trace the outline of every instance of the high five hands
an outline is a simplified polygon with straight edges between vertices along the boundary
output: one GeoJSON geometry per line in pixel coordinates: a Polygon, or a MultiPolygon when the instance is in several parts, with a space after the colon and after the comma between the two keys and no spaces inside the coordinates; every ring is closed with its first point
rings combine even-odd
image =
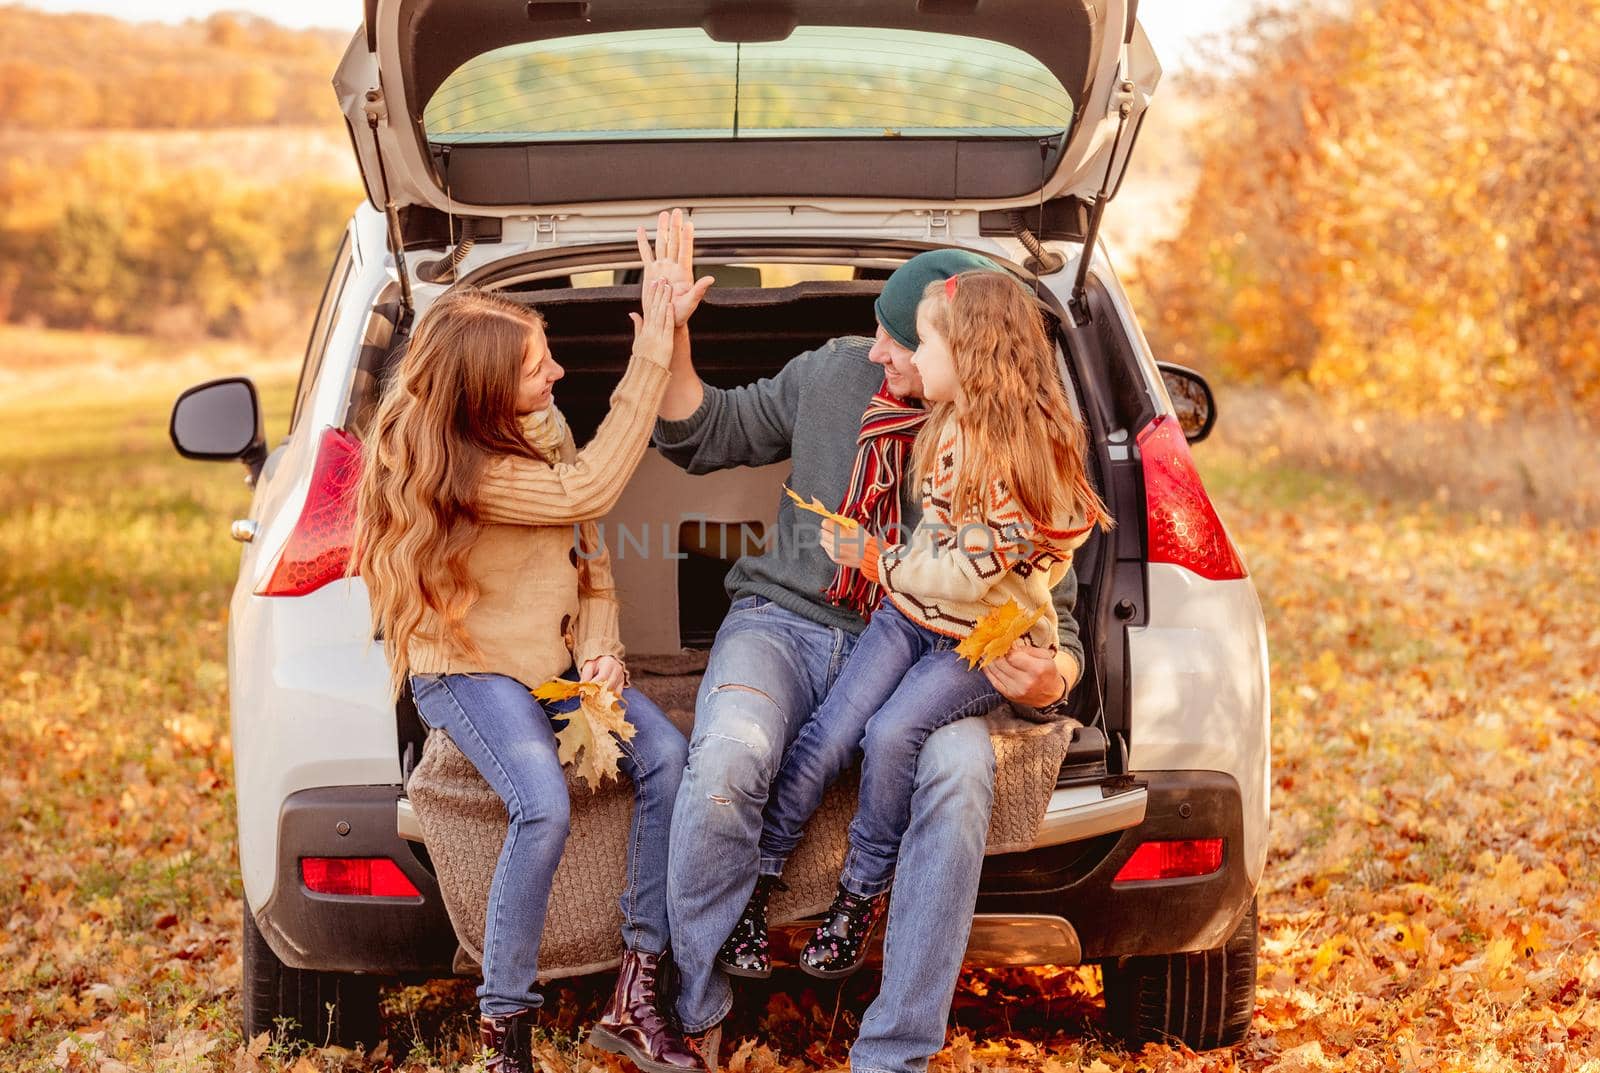
{"type": "Polygon", "coordinates": [[[664,368],[671,362],[674,344],[674,327],[670,285],[664,279],[658,278],[644,285],[642,300],[642,313],[628,313],[634,327],[633,353],[639,355],[664,368]]]}
{"type": "Polygon", "coordinates": [[[638,246],[643,266],[642,293],[648,295],[652,282],[663,279],[670,286],[674,324],[680,328],[684,326],[714,281],[713,277],[705,276],[696,281],[693,276],[693,222],[685,219],[681,210],[674,209],[670,214],[664,211],[659,214],[653,247],[643,226],[637,229],[638,246]]]}

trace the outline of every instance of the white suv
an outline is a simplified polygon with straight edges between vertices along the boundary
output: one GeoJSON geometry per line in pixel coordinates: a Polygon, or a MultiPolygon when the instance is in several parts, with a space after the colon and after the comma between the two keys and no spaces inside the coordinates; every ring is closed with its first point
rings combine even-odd
{"type": "MultiPolygon", "coordinates": [[[[892,268],[922,250],[953,245],[985,253],[1033,285],[1055,321],[1063,374],[1091,432],[1091,470],[1119,525],[1081,549],[1077,611],[1088,663],[1074,695],[1079,723],[1033,848],[987,858],[969,956],[993,963],[1101,964],[1111,1025],[1133,1039],[1174,1037],[1197,1049],[1237,1042],[1249,1028],[1255,991],[1255,892],[1265,864],[1269,807],[1269,663],[1258,595],[1189,458],[1215,417],[1210,390],[1194,372],[1156,363],[1096,235],[1160,72],[1129,0],[787,0],[779,5],[633,0],[366,0],[366,17],[334,79],[370,195],[349,220],[316,318],[286,440],[268,450],[251,381],[219,380],[186,391],[173,409],[172,440],[187,457],[243,460],[256,489],[249,517],[232,524],[244,550],[231,606],[229,661],[245,929],[245,1022],[251,1034],[287,1017],[306,1038],[351,1043],[377,1034],[377,978],[449,974],[459,949],[403,790],[425,735],[410,703],[391,704],[360,581],[344,581],[359,441],[416,315],[458,282],[496,289],[545,313],[552,348],[568,370],[559,399],[581,442],[595,429],[626,353],[639,266],[632,230],[667,205],[693,212],[700,263],[719,278],[694,322],[697,367],[711,384],[749,383],[832,336],[871,333],[874,296],[892,268]]],[[[728,602],[720,584],[732,553],[696,549],[616,559],[630,659],[705,649],[728,602]]],[[[770,525],[786,471],[782,465],[692,477],[649,454],[613,516],[675,541],[684,511],[770,525]]]]}

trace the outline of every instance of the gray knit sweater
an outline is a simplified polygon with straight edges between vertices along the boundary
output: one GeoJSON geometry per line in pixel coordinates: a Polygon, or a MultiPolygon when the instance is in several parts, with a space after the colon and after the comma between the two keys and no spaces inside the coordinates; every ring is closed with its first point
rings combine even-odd
{"type": "MultiPolygon", "coordinates": [[[[868,359],[871,339],[843,336],[792,359],[774,376],[730,390],[704,385],[704,400],[694,413],[681,421],[656,421],[654,442],[664,457],[692,474],[790,460],[789,484],[800,496],[815,499],[835,510],[845,496],[854,462],[861,419],[870,399],[883,383],[883,370],[868,359]]],[[[758,594],[812,621],[858,634],[865,623],[852,609],[832,605],[825,596],[836,567],[821,548],[820,517],[798,509],[780,492],[776,532],[768,535],[764,552],[741,557],[727,574],[726,589],[732,599],[758,594]]],[[[1076,573],[1070,571],[1053,592],[1059,627],[1059,646],[1082,665],[1083,650],[1073,612],[1077,588],[1076,573]]],[[[901,488],[902,523],[909,531],[921,520],[921,502],[912,481],[904,479],[901,488]]]]}

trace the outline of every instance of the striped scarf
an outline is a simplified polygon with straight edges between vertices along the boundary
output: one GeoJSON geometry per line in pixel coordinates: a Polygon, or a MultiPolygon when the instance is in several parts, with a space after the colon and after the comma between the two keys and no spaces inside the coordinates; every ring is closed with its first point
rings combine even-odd
{"type": "MultiPolygon", "coordinates": [[[[863,525],[869,534],[880,537],[898,531],[901,518],[900,484],[910,449],[928,414],[923,407],[891,394],[885,384],[874,394],[863,415],[857,441],[858,447],[846,496],[837,511],[863,525]]],[[[881,587],[853,567],[837,566],[833,581],[824,593],[832,604],[850,607],[869,620],[878,602],[881,587]]]]}
{"type": "Polygon", "coordinates": [[[528,441],[546,461],[553,465],[562,460],[562,450],[567,434],[567,425],[563,415],[553,403],[544,410],[524,415],[521,420],[522,429],[528,441]]]}

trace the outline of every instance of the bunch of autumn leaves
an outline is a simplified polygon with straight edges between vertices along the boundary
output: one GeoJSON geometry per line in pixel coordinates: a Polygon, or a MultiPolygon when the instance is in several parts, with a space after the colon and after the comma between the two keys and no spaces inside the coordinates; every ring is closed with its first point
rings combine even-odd
{"type": "MultiPolygon", "coordinates": [[[[579,682],[560,678],[551,680],[530,691],[540,702],[558,702],[578,698],[578,706],[566,716],[566,725],[556,732],[559,761],[590,789],[595,791],[606,781],[620,778],[621,742],[632,739],[636,729],[627,721],[621,698],[601,682],[579,682]]],[[[1029,612],[1012,600],[989,611],[955,650],[973,668],[985,666],[1004,655],[1044,614],[1043,606],[1029,612]]],[[[786,487],[785,491],[798,507],[831,519],[847,530],[856,527],[856,521],[828,510],[814,499],[807,501],[786,487]]]]}

